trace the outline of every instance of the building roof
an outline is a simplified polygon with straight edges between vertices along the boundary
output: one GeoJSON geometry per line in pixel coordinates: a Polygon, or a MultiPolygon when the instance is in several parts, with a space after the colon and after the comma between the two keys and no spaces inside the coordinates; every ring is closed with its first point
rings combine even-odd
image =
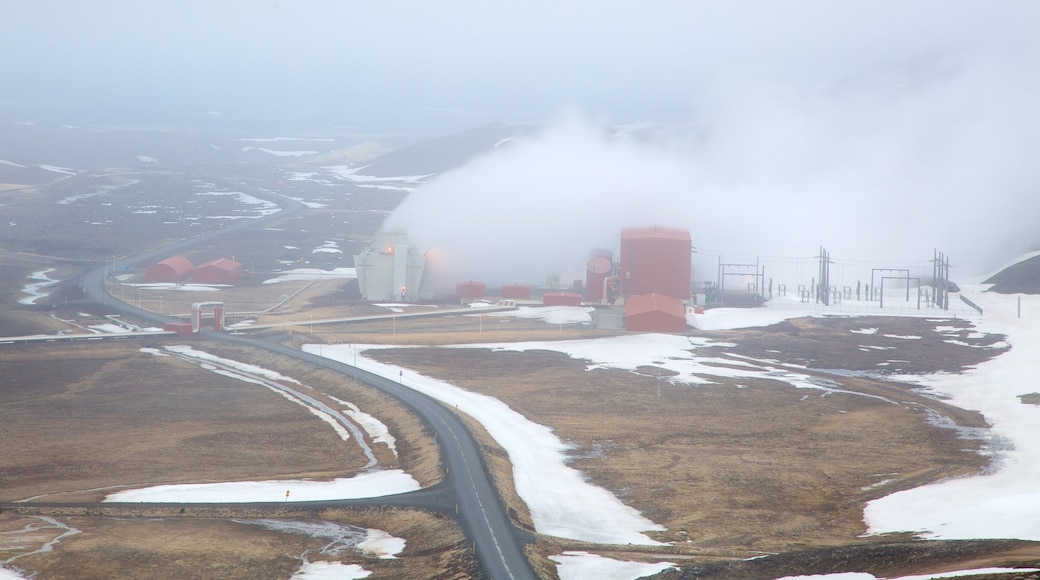
{"type": "Polygon", "coordinates": [[[190,260],[182,256],[173,256],[155,264],[146,271],[146,276],[154,276],[160,269],[169,268],[172,274],[180,280],[188,276],[194,267],[190,260]]]}
{"type": "Polygon", "coordinates": [[[688,229],[667,228],[658,226],[650,226],[652,227],[634,228],[626,228],[622,230],[621,237],[623,239],[660,238],[687,241],[687,243],[692,240],[688,229]]]}
{"type": "Polygon", "coordinates": [[[199,270],[205,268],[214,268],[227,271],[233,271],[241,268],[242,264],[236,261],[224,258],[219,258],[221,259],[214,260],[201,264],[194,269],[199,270]]]}

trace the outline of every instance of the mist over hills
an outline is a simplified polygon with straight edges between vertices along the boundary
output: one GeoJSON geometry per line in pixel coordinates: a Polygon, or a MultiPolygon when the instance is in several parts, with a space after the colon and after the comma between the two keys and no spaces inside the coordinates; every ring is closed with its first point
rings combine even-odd
{"type": "Polygon", "coordinates": [[[364,174],[379,176],[422,175],[438,174],[463,166],[474,158],[492,151],[517,138],[533,135],[537,128],[529,126],[512,126],[497,122],[479,126],[472,129],[423,142],[386,153],[365,163],[364,174]]]}
{"type": "Polygon", "coordinates": [[[684,121],[613,124],[571,109],[540,126],[486,123],[431,139],[407,138],[392,130],[360,133],[352,126],[276,124],[247,131],[191,127],[102,127],[20,119],[15,111],[0,109],[0,183],[42,183],[76,171],[115,167],[191,167],[239,164],[309,170],[348,165],[357,175],[377,177],[426,176],[386,222],[385,228],[407,230],[423,248],[450,248],[460,259],[455,276],[493,279],[503,263],[511,265],[502,283],[538,280],[551,271],[581,270],[589,248],[614,245],[621,227],[657,224],[691,229],[703,272],[725,257],[772,259],[771,269],[809,270],[821,244],[850,269],[868,267],[870,262],[914,262],[927,275],[933,248],[950,255],[960,276],[983,272],[1038,245],[1032,217],[1040,211],[1040,175],[1030,155],[1040,147],[1040,115],[1034,105],[1040,88],[1018,68],[984,55],[931,51],[918,56],[881,62],[821,89],[794,91],[773,86],[724,87],[699,101],[696,115],[684,121]]]}

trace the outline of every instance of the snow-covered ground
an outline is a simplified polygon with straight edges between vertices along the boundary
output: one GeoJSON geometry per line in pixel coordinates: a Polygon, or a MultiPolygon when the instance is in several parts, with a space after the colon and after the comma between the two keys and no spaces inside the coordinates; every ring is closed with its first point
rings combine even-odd
{"type": "Polygon", "coordinates": [[[220,190],[196,191],[197,196],[230,196],[235,198],[238,202],[254,207],[249,210],[253,214],[229,215],[206,215],[204,219],[233,219],[254,218],[273,214],[281,211],[281,207],[274,203],[243,192],[220,190]]]}
{"type": "MultiPolygon", "coordinates": [[[[872,534],[910,530],[934,538],[1015,538],[1040,540],[1040,492],[1034,485],[1040,478],[1040,440],[1030,433],[1040,419],[1040,406],[1024,404],[1019,396],[1040,392],[1040,380],[1034,379],[1032,356],[1040,347],[1040,328],[1027,314],[1040,315],[1040,297],[1022,296],[1023,318],[1017,318],[1018,297],[983,293],[979,287],[966,291],[984,310],[986,317],[973,317],[981,332],[1007,334],[1012,349],[964,374],[905,378],[930,387],[938,395],[951,397],[950,402],[962,408],[981,411],[992,425],[994,434],[1009,444],[993,474],[951,480],[895,494],[871,503],[864,514],[872,534]]],[[[472,393],[411,371],[358,356],[360,367],[395,379],[455,406],[481,422],[511,456],[517,490],[528,505],[539,533],[606,543],[651,543],[641,532],[659,528],[620,502],[615,496],[579,478],[571,478],[563,461],[568,449],[547,427],[532,423],[492,397],[472,393]]],[[[634,370],[640,366],[659,366],[679,373],[668,380],[703,384],[711,376],[769,376],[799,388],[841,391],[838,385],[823,384],[787,367],[772,366],[771,361],[714,357],[709,347],[724,345],[703,339],[671,335],[645,334],[586,340],[464,345],[459,348],[489,348],[515,350],[542,349],[555,350],[588,361],[588,368],[607,367],[634,370]],[[726,369],[710,364],[725,359],[726,369]]],[[[777,308],[719,309],[700,315],[691,313],[691,322],[701,328],[724,329],[770,325],[788,318],[832,313],[828,311],[805,312],[788,306],[777,308]]],[[[603,565],[601,557],[571,553],[559,558],[560,570],[603,565]]],[[[375,346],[325,345],[322,355],[348,362],[353,361],[355,347],[360,353],[375,346]]],[[[914,314],[931,317],[941,333],[943,313],[928,311],[914,314]]],[[[875,309],[860,314],[893,315],[892,309],[875,309]]],[[[866,321],[861,333],[875,332],[866,321]]],[[[318,353],[317,345],[303,347],[309,352],[318,353]]],[[[637,578],[618,571],[616,578],[637,578]]],[[[919,338],[912,336],[897,336],[908,341],[919,338]]],[[[849,315],[840,309],[834,314],[849,315]]]]}
{"type": "Polygon", "coordinates": [[[300,281],[317,280],[340,279],[351,279],[356,278],[356,269],[351,267],[349,268],[336,268],[332,270],[324,270],[312,268],[302,268],[283,271],[278,273],[277,277],[264,280],[263,284],[272,284],[287,281],[300,281]]]}
{"type": "Polygon", "coordinates": [[[292,580],[351,580],[369,578],[371,572],[356,564],[344,564],[336,562],[316,561],[318,562],[305,562],[299,571],[289,578],[292,580]]]}
{"type": "Polygon", "coordinates": [[[496,398],[471,392],[401,367],[381,363],[359,354],[379,346],[341,345],[304,345],[303,351],[352,364],[356,355],[359,368],[393,379],[443,402],[455,406],[481,423],[508,453],[513,466],[514,481],[518,493],[528,506],[538,532],[559,537],[600,543],[653,545],[658,544],[641,532],[663,529],[601,487],[591,484],[576,470],[566,465],[566,454],[570,447],[554,435],[551,428],[530,421],[496,398]]]}
{"type": "Polygon", "coordinates": [[[612,559],[581,551],[565,551],[562,555],[548,556],[552,560],[557,562],[557,570],[560,580],[585,580],[593,578],[600,580],[630,580],[659,573],[667,569],[674,568],[675,564],[671,562],[645,563],[612,559]]]}
{"type": "Polygon", "coordinates": [[[847,573],[812,575],[786,576],[774,580],[936,580],[988,574],[1013,573],[1023,574],[1040,570],[1036,568],[1006,568],[992,567],[988,568],[969,569],[932,574],[904,576],[896,578],[878,578],[872,574],[855,572],[847,573]]]}
{"type": "Polygon", "coordinates": [[[34,304],[37,299],[49,295],[41,290],[59,281],[48,277],[48,274],[54,271],[54,267],[34,272],[28,278],[35,281],[23,287],[22,292],[29,295],[19,300],[19,304],[28,305],[34,304]]]}
{"type": "Polygon", "coordinates": [[[387,177],[366,175],[361,173],[367,166],[337,165],[322,167],[322,169],[329,172],[338,179],[351,182],[360,187],[375,189],[397,190],[410,192],[416,189],[430,175],[396,176],[387,177]]]}
{"type": "Polygon", "coordinates": [[[529,319],[539,319],[551,324],[581,324],[590,323],[592,319],[590,313],[595,309],[591,307],[557,306],[540,307],[520,306],[516,310],[492,313],[488,316],[524,318],[529,319]]]}
{"type": "Polygon", "coordinates": [[[408,474],[398,469],[365,473],[349,478],[339,478],[329,481],[295,480],[276,480],[164,485],[116,492],[107,496],[104,502],[222,503],[239,503],[293,501],[315,501],[380,497],[419,490],[417,482],[408,474]]]}
{"type": "Polygon", "coordinates": [[[1040,379],[1037,372],[1040,348],[1040,296],[1011,296],[974,291],[970,298],[984,308],[985,315],[975,322],[979,331],[1006,334],[1011,347],[1008,351],[961,374],[943,374],[921,377],[903,377],[905,381],[921,384],[954,406],[981,412],[991,425],[991,434],[1005,445],[998,453],[995,472],[985,475],[949,480],[893,494],[870,503],[864,511],[870,534],[904,531],[916,532],[925,537],[939,539],[1008,538],[1040,541],[1040,439],[1037,435],[1037,426],[1040,422],[1040,405],[1026,403],[1019,397],[1040,392],[1040,379]],[[1018,317],[1018,298],[1021,298],[1022,318],[1018,317]]]}

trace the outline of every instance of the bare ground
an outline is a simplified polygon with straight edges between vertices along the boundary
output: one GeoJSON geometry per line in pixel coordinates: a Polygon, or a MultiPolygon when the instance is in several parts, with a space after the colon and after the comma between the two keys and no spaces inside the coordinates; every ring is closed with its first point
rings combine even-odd
{"type": "MultiPolygon", "coordinates": [[[[280,478],[327,478],[353,475],[367,462],[354,443],[344,443],[324,422],[265,387],[217,375],[192,362],[140,352],[143,343],[51,345],[47,348],[8,345],[0,350],[0,443],[0,501],[27,500],[16,513],[0,511],[0,531],[21,532],[1,535],[0,560],[47,578],[117,578],[170,577],[284,578],[300,567],[300,554],[317,552],[323,542],[233,523],[230,517],[271,517],[271,513],[249,513],[249,508],[199,513],[105,510],[105,516],[33,507],[33,501],[100,501],[107,493],[130,486],[280,478]],[[61,539],[49,553],[20,557],[56,538],[63,530],[37,518],[43,514],[84,532],[61,539]]],[[[442,476],[436,449],[420,422],[394,401],[325,369],[249,349],[193,343],[194,347],[225,357],[273,368],[304,383],[307,393],[336,406],[325,394],[349,401],[385,422],[397,440],[398,457],[382,444],[371,444],[383,467],[405,467],[425,488],[438,482],[442,476]]],[[[273,517],[319,517],[387,531],[409,542],[399,560],[375,560],[353,553],[309,558],[360,563],[379,577],[471,578],[475,564],[460,531],[449,518],[416,510],[385,510],[277,515],[273,517]]],[[[146,345],[161,348],[162,340],[146,345]]]]}
{"type": "Polygon", "coordinates": [[[463,579],[475,577],[476,563],[459,528],[446,516],[411,510],[285,510],[275,513],[244,508],[192,508],[184,514],[181,510],[106,510],[105,516],[53,513],[61,510],[37,510],[36,516],[30,506],[21,513],[0,515],[0,562],[15,557],[6,566],[34,572],[41,578],[60,579],[216,578],[285,580],[296,572],[304,561],[316,562],[327,561],[359,565],[373,573],[369,578],[430,578],[463,579]],[[329,538],[270,530],[260,523],[273,519],[287,523],[336,524],[379,529],[407,541],[404,550],[394,559],[383,559],[349,546],[337,550],[329,538]],[[52,551],[22,556],[27,546],[38,548],[66,532],[68,527],[79,532],[61,539],[52,551]]]}
{"type": "MultiPolygon", "coordinates": [[[[965,322],[899,318],[798,319],[777,327],[705,334],[736,346],[712,349],[713,354],[730,353],[761,360],[808,365],[818,379],[841,389],[870,396],[796,389],[778,381],[716,379],[714,385],[692,386],[657,379],[655,367],[636,372],[585,368],[585,363],[547,350],[522,353],[466,349],[407,348],[373,351],[373,356],[501,399],[532,420],[552,426],[562,439],[575,445],[572,465],[668,530],[651,536],[675,545],[664,552],[697,562],[736,561],[772,553],[796,553],[823,547],[855,551],[856,547],[913,538],[864,537],[863,506],[871,499],[936,480],[981,472],[988,462],[977,453],[981,441],[962,438],[957,430],[936,426],[931,419],[941,415],[966,428],[985,428],[984,417],[950,406],[905,383],[888,379],[894,374],[958,371],[1001,352],[999,336],[974,336],[965,322]],[[830,369],[860,370],[859,376],[841,376],[830,369]],[[879,330],[871,335],[850,332],[868,326],[879,330]],[[960,327],[960,331],[936,332],[936,325],[960,327]],[[951,332],[969,346],[948,343],[951,332]]],[[[531,526],[514,490],[504,452],[479,429],[495,476],[519,526],[531,526]]],[[[604,553],[603,548],[542,537],[531,549],[535,562],[564,549],[590,549],[604,553]]],[[[1035,544],[1018,546],[1032,558],[1040,557],[1035,544]]],[[[460,342],[473,342],[473,331],[454,336],[460,342]]],[[[910,570],[913,565],[894,556],[889,569],[899,564],[910,570]]],[[[956,552],[967,559],[980,542],[956,552]]],[[[719,567],[711,578],[737,577],[719,567]]],[[[614,554],[627,557],[644,550],[625,550],[614,554]]],[[[410,336],[408,322],[398,335],[410,336]]]]}
{"type": "MultiPolygon", "coordinates": [[[[557,576],[549,555],[580,548],[620,558],[677,561],[685,570],[662,573],[667,578],[774,578],[784,574],[859,571],[891,576],[944,569],[1040,564],[1040,548],[1029,542],[924,542],[905,536],[863,538],[862,504],[892,491],[984,469],[978,442],[927,422],[938,413],[964,426],[984,426],[984,418],[946,405],[889,376],[960,369],[992,356],[1001,337],[974,337],[964,321],[925,322],[911,318],[797,319],[764,329],[706,333],[711,338],[736,344],[727,353],[806,366],[822,380],[838,381],[847,390],[884,396],[898,405],[852,395],[806,393],[773,381],[721,381],[709,386],[672,385],[653,367],[640,373],[584,369],[584,364],[557,353],[499,353],[444,349],[383,351],[381,357],[498,397],[575,445],[573,465],[669,530],[657,537],[676,543],[662,551],[586,545],[541,536],[528,550],[543,578],[557,576]],[[962,327],[957,339],[978,348],[952,345],[932,331],[936,324],[962,327]],[[875,334],[851,333],[866,327],[879,327],[875,334]]],[[[0,500],[46,495],[50,499],[96,499],[104,494],[94,488],[135,484],[301,476],[329,477],[356,469],[360,459],[305,411],[269,391],[136,351],[96,345],[0,348],[0,500]]],[[[350,266],[337,255],[304,253],[332,235],[348,255],[362,246],[397,200],[359,191],[333,207],[195,249],[194,261],[233,256],[258,273],[212,295],[132,289],[133,276],[112,291],[151,310],[183,314],[200,298],[225,301],[233,313],[273,309],[257,322],[295,322],[271,334],[291,333],[291,344],[357,342],[411,345],[584,338],[614,334],[578,327],[476,315],[317,326],[311,320],[389,311],[353,301],[348,282],[261,284],[267,272],[281,268],[350,266]]],[[[0,240],[0,336],[55,332],[105,320],[88,305],[78,306],[75,278],[95,260],[121,256],[220,226],[217,222],[167,223],[195,204],[195,194],[185,177],[159,171],[146,174],[140,187],[113,190],[66,206],[57,201],[94,188],[80,179],[61,179],[45,188],[14,188],[1,192],[12,225],[0,240]],[[66,284],[35,309],[15,305],[29,273],[50,266],[66,284]],[[136,213],[134,208],[151,202],[165,208],[157,215],[136,213]]],[[[84,533],[65,538],[50,551],[13,562],[46,577],[142,577],[141,571],[170,570],[172,577],[282,577],[298,567],[301,551],[318,549],[311,541],[232,522],[253,513],[220,513],[50,514],[84,533]]],[[[435,515],[403,509],[287,514],[278,517],[324,519],[383,529],[409,541],[400,561],[363,561],[376,577],[472,578],[474,565],[455,526],[435,515]]],[[[427,486],[440,480],[436,451],[418,421],[393,402],[327,371],[247,350],[215,346],[212,352],[276,368],[322,391],[353,402],[386,422],[398,440],[401,465],[427,486]]],[[[508,458],[473,422],[497,482],[518,526],[530,528],[530,517],[513,489],[508,458]]],[[[57,529],[23,533],[29,547],[0,549],[0,561],[43,545],[59,533],[57,529]]],[[[45,513],[0,514],[0,531],[18,530],[45,513]]],[[[233,201],[210,197],[211,210],[237,209],[233,201]]],[[[267,183],[270,176],[242,174],[241,179],[267,183]]]]}

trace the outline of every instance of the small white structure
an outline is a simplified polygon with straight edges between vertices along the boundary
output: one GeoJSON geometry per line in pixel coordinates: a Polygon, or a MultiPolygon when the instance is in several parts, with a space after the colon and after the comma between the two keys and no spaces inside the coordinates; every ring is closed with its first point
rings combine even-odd
{"type": "Polygon", "coordinates": [[[406,233],[381,233],[376,236],[375,244],[370,248],[354,256],[355,267],[361,295],[363,300],[384,301],[416,302],[426,263],[426,257],[416,249],[409,246],[406,233]]]}

